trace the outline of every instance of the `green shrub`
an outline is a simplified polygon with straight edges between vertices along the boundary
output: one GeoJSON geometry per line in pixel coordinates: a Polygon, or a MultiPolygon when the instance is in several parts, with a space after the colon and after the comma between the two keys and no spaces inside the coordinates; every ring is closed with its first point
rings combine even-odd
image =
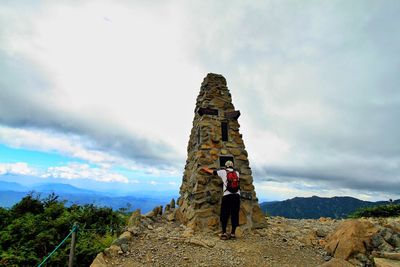
{"type": "Polygon", "coordinates": [[[375,206],[373,207],[361,208],[357,210],[348,217],[350,218],[371,217],[395,217],[400,216],[400,205],[396,204],[389,204],[385,205],[375,206]]]}
{"type": "MultiPolygon", "coordinates": [[[[6,209],[0,208],[0,266],[36,266],[68,235],[72,228],[74,222],[78,223],[79,229],[77,234],[76,253],[76,264],[73,266],[89,266],[97,254],[109,246],[114,239],[122,232],[123,228],[126,223],[128,215],[113,211],[111,208],[101,207],[97,207],[93,205],[74,205],[70,207],[66,207],[64,201],[59,201],[57,196],[53,194],[42,200],[37,196],[29,194],[16,204],[10,209],[6,209]]],[[[70,246],[70,237],[52,256],[46,264],[46,266],[67,266],[70,246]]]]}

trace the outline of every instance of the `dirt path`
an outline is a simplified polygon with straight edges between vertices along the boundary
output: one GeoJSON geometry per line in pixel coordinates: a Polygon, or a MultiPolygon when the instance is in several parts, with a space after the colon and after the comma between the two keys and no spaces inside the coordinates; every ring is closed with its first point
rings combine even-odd
{"type": "Polygon", "coordinates": [[[105,253],[108,256],[104,258],[105,266],[280,266],[308,266],[317,266],[329,259],[319,244],[324,244],[323,236],[332,231],[338,222],[331,220],[292,220],[274,217],[269,219],[267,228],[246,232],[235,240],[220,240],[217,232],[200,232],[194,233],[189,229],[174,222],[158,221],[145,225],[144,229],[137,229],[137,234],[125,245],[124,250],[113,251],[112,249],[105,253]]]}

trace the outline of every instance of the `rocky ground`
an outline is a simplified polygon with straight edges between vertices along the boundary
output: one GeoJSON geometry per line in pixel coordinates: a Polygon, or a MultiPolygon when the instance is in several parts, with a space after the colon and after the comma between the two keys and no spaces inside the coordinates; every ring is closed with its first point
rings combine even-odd
{"type": "Polygon", "coordinates": [[[318,266],[331,259],[323,249],[326,242],[324,238],[337,227],[340,221],[322,218],[318,220],[294,220],[277,217],[268,218],[268,228],[242,232],[239,228],[238,237],[234,240],[220,240],[218,232],[196,232],[174,221],[169,221],[162,217],[158,217],[149,219],[142,216],[141,221],[128,229],[110,248],[106,249],[104,253],[100,253],[92,265],[93,267],[106,266],[281,266],[318,266]]]}

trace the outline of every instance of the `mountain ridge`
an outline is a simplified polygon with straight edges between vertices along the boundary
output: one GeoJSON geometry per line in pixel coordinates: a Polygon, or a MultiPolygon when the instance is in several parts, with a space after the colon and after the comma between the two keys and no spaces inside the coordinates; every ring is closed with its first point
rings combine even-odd
{"type": "MultiPolygon", "coordinates": [[[[350,196],[337,196],[329,198],[323,197],[313,196],[311,197],[297,197],[283,201],[273,202],[264,202],[260,204],[261,210],[271,216],[279,216],[296,219],[317,219],[321,217],[328,217],[337,219],[346,217],[359,208],[377,206],[375,205],[389,204],[389,201],[378,201],[374,202],[361,200],[350,196]]],[[[392,202],[396,204],[400,203],[400,199],[392,202]]]]}
{"type": "Polygon", "coordinates": [[[172,198],[177,198],[177,195],[175,195],[170,192],[161,192],[158,195],[153,192],[148,193],[144,192],[132,193],[128,195],[122,196],[99,191],[89,190],[76,187],[68,184],[58,183],[49,183],[35,184],[31,186],[24,186],[15,182],[0,181],[0,207],[4,207],[9,208],[21,200],[25,196],[30,193],[36,194],[43,198],[53,193],[59,196],[59,199],[67,201],[66,205],[80,204],[78,205],[93,204],[97,206],[105,206],[113,208],[115,210],[122,208],[132,211],[136,209],[141,209],[142,212],[147,212],[151,210],[156,206],[168,204],[172,198]]]}

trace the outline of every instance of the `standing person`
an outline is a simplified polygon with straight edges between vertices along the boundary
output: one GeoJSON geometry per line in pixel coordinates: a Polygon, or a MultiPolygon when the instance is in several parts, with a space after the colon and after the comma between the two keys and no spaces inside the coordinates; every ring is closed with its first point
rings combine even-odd
{"type": "Polygon", "coordinates": [[[207,173],[217,175],[222,179],[223,183],[223,194],[221,206],[220,217],[222,228],[221,240],[225,240],[230,238],[232,239],[236,238],[235,231],[239,223],[240,198],[239,181],[239,172],[233,168],[233,162],[228,160],[225,164],[225,168],[217,170],[213,170],[206,167],[201,168],[207,173]],[[232,226],[231,233],[228,235],[226,232],[227,225],[229,217],[231,217],[231,222],[232,226]]]}

